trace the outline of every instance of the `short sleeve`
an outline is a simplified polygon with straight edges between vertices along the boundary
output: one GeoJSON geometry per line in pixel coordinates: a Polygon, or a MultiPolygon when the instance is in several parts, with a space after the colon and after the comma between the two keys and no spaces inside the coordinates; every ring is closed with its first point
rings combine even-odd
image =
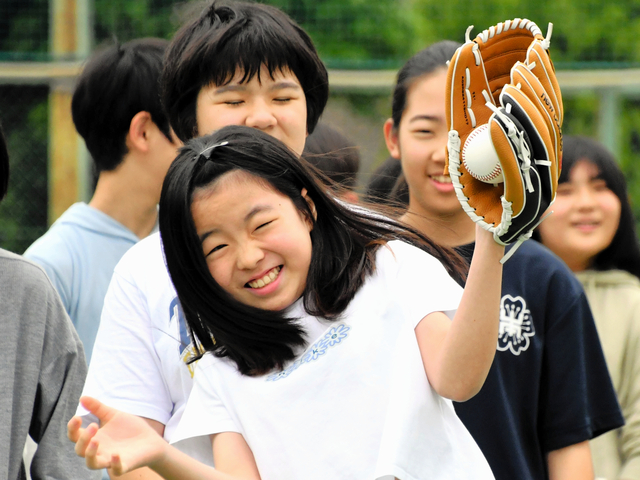
{"type": "MultiPolygon", "coordinates": [[[[83,395],[93,396],[108,405],[131,414],[151,419],[166,424],[171,417],[174,405],[163,376],[161,362],[154,347],[153,327],[143,293],[117,270],[113,276],[106,295],[104,306],[83,395]]],[[[85,416],[89,413],[79,406],[78,414],[85,416]]]]}
{"type": "Polygon", "coordinates": [[[550,286],[555,293],[549,293],[554,299],[547,305],[550,309],[548,330],[545,335],[546,343],[543,361],[543,373],[546,377],[542,383],[541,413],[543,434],[542,439],[543,450],[547,452],[591,439],[607,431],[620,426],[623,422],[616,396],[608,371],[593,318],[586,297],[578,285],[566,285],[561,289],[561,282],[555,281],[550,286]],[[565,299],[574,297],[568,304],[565,299]],[[574,290],[573,294],[569,295],[570,290],[574,290]]]}
{"type": "Polygon", "coordinates": [[[172,444],[184,451],[189,451],[191,456],[204,461],[212,454],[210,435],[225,432],[243,433],[225,406],[216,387],[217,378],[214,363],[218,360],[209,353],[198,361],[194,378],[194,384],[184,412],[176,430],[171,440],[172,444]]]}
{"type": "Polygon", "coordinates": [[[418,248],[402,242],[396,241],[389,243],[390,250],[383,247],[379,260],[379,267],[384,268],[391,268],[389,264],[395,264],[396,271],[391,277],[391,283],[390,287],[396,302],[403,312],[404,318],[415,328],[422,319],[428,314],[439,311],[443,312],[452,318],[459,305],[462,294],[462,289],[447,272],[440,261],[428,253],[418,248]]]}

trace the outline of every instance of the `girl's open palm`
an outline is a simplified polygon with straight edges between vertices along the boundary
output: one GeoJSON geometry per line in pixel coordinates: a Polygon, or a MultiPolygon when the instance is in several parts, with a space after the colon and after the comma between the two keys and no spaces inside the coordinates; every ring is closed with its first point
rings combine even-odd
{"type": "Polygon", "coordinates": [[[150,466],[162,459],[168,444],[142,418],[122,412],[107,406],[92,397],[84,397],[80,399],[82,405],[100,420],[101,427],[93,423],[85,429],[81,428],[81,418],[76,416],[71,419],[68,424],[68,438],[76,444],[75,450],[78,455],[85,458],[87,466],[92,469],[110,468],[117,476],[143,466],[150,466]]]}

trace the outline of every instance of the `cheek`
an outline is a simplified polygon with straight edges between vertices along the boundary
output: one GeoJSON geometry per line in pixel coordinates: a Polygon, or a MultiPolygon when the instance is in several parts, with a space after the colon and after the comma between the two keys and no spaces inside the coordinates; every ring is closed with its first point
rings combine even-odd
{"type": "Polygon", "coordinates": [[[239,116],[238,113],[232,110],[210,107],[198,111],[197,120],[199,136],[210,134],[223,127],[223,126],[240,124],[239,116]]]}
{"type": "MultiPolygon", "coordinates": [[[[554,203],[550,206],[549,211],[554,213],[548,216],[548,220],[557,221],[561,219],[565,219],[571,210],[573,201],[570,197],[566,196],[561,196],[557,195],[554,203]]],[[[546,220],[543,222],[548,222],[546,220]]]]}
{"type": "Polygon", "coordinates": [[[552,213],[542,221],[538,228],[541,238],[543,244],[550,246],[556,243],[564,243],[564,237],[568,227],[567,209],[562,207],[562,201],[556,209],[557,199],[556,201],[549,210],[554,212],[552,213]]]}
{"type": "Polygon", "coordinates": [[[401,145],[401,156],[402,168],[406,175],[408,180],[424,171],[426,163],[425,159],[424,150],[416,147],[416,142],[406,142],[401,145]]]}
{"type": "Polygon", "coordinates": [[[232,269],[229,263],[223,260],[219,260],[215,261],[212,261],[208,263],[209,272],[218,285],[228,292],[230,291],[230,288],[232,276],[232,269]]]}
{"type": "Polygon", "coordinates": [[[617,196],[611,192],[606,192],[600,202],[604,215],[607,220],[609,230],[608,234],[613,238],[618,228],[621,214],[621,204],[617,196]]]}

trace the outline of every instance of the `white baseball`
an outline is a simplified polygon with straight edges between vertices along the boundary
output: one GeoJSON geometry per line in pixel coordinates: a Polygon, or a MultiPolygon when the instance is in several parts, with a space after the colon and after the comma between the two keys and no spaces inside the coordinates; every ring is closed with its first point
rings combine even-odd
{"type": "Polygon", "coordinates": [[[472,131],[466,140],[462,150],[462,162],[469,173],[476,179],[486,183],[497,184],[504,182],[503,175],[499,158],[492,141],[489,128],[489,124],[483,124],[472,131]]]}

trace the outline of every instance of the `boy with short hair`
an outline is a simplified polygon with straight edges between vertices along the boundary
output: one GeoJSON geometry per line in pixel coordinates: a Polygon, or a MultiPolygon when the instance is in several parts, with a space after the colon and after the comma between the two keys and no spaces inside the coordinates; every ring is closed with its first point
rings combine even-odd
{"type": "Polygon", "coordinates": [[[165,39],[147,38],[103,48],[94,54],[83,69],[73,94],[71,111],[77,131],[83,138],[92,157],[98,178],[95,191],[89,204],[78,202],[70,207],[41,238],[31,245],[24,255],[42,266],[55,286],[82,341],[89,362],[97,332],[104,299],[115,265],[129,248],[152,232],[157,223],[157,208],[163,179],[176,154],[177,145],[160,101],[159,86],[163,55],[168,44],[165,39]]]}
{"type": "MultiPolygon", "coordinates": [[[[302,153],[306,136],[314,129],[328,98],[328,75],[308,35],[280,10],[266,5],[247,3],[221,4],[214,1],[197,19],[186,25],[176,34],[167,52],[162,80],[163,101],[175,132],[182,141],[208,133],[227,125],[244,125],[261,129],[282,141],[298,154],[302,153]]],[[[188,363],[193,348],[175,291],[165,265],[159,235],[154,234],[131,249],[117,266],[107,294],[99,331],[84,393],[120,410],[145,418],[159,434],[170,441],[184,410],[192,385],[193,365],[188,363]]],[[[196,451],[186,446],[185,452],[204,462],[212,463],[212,451],[196,451]]],[[[159,478],[152,471],[142,469],[119,478],[159,478]]]]}

